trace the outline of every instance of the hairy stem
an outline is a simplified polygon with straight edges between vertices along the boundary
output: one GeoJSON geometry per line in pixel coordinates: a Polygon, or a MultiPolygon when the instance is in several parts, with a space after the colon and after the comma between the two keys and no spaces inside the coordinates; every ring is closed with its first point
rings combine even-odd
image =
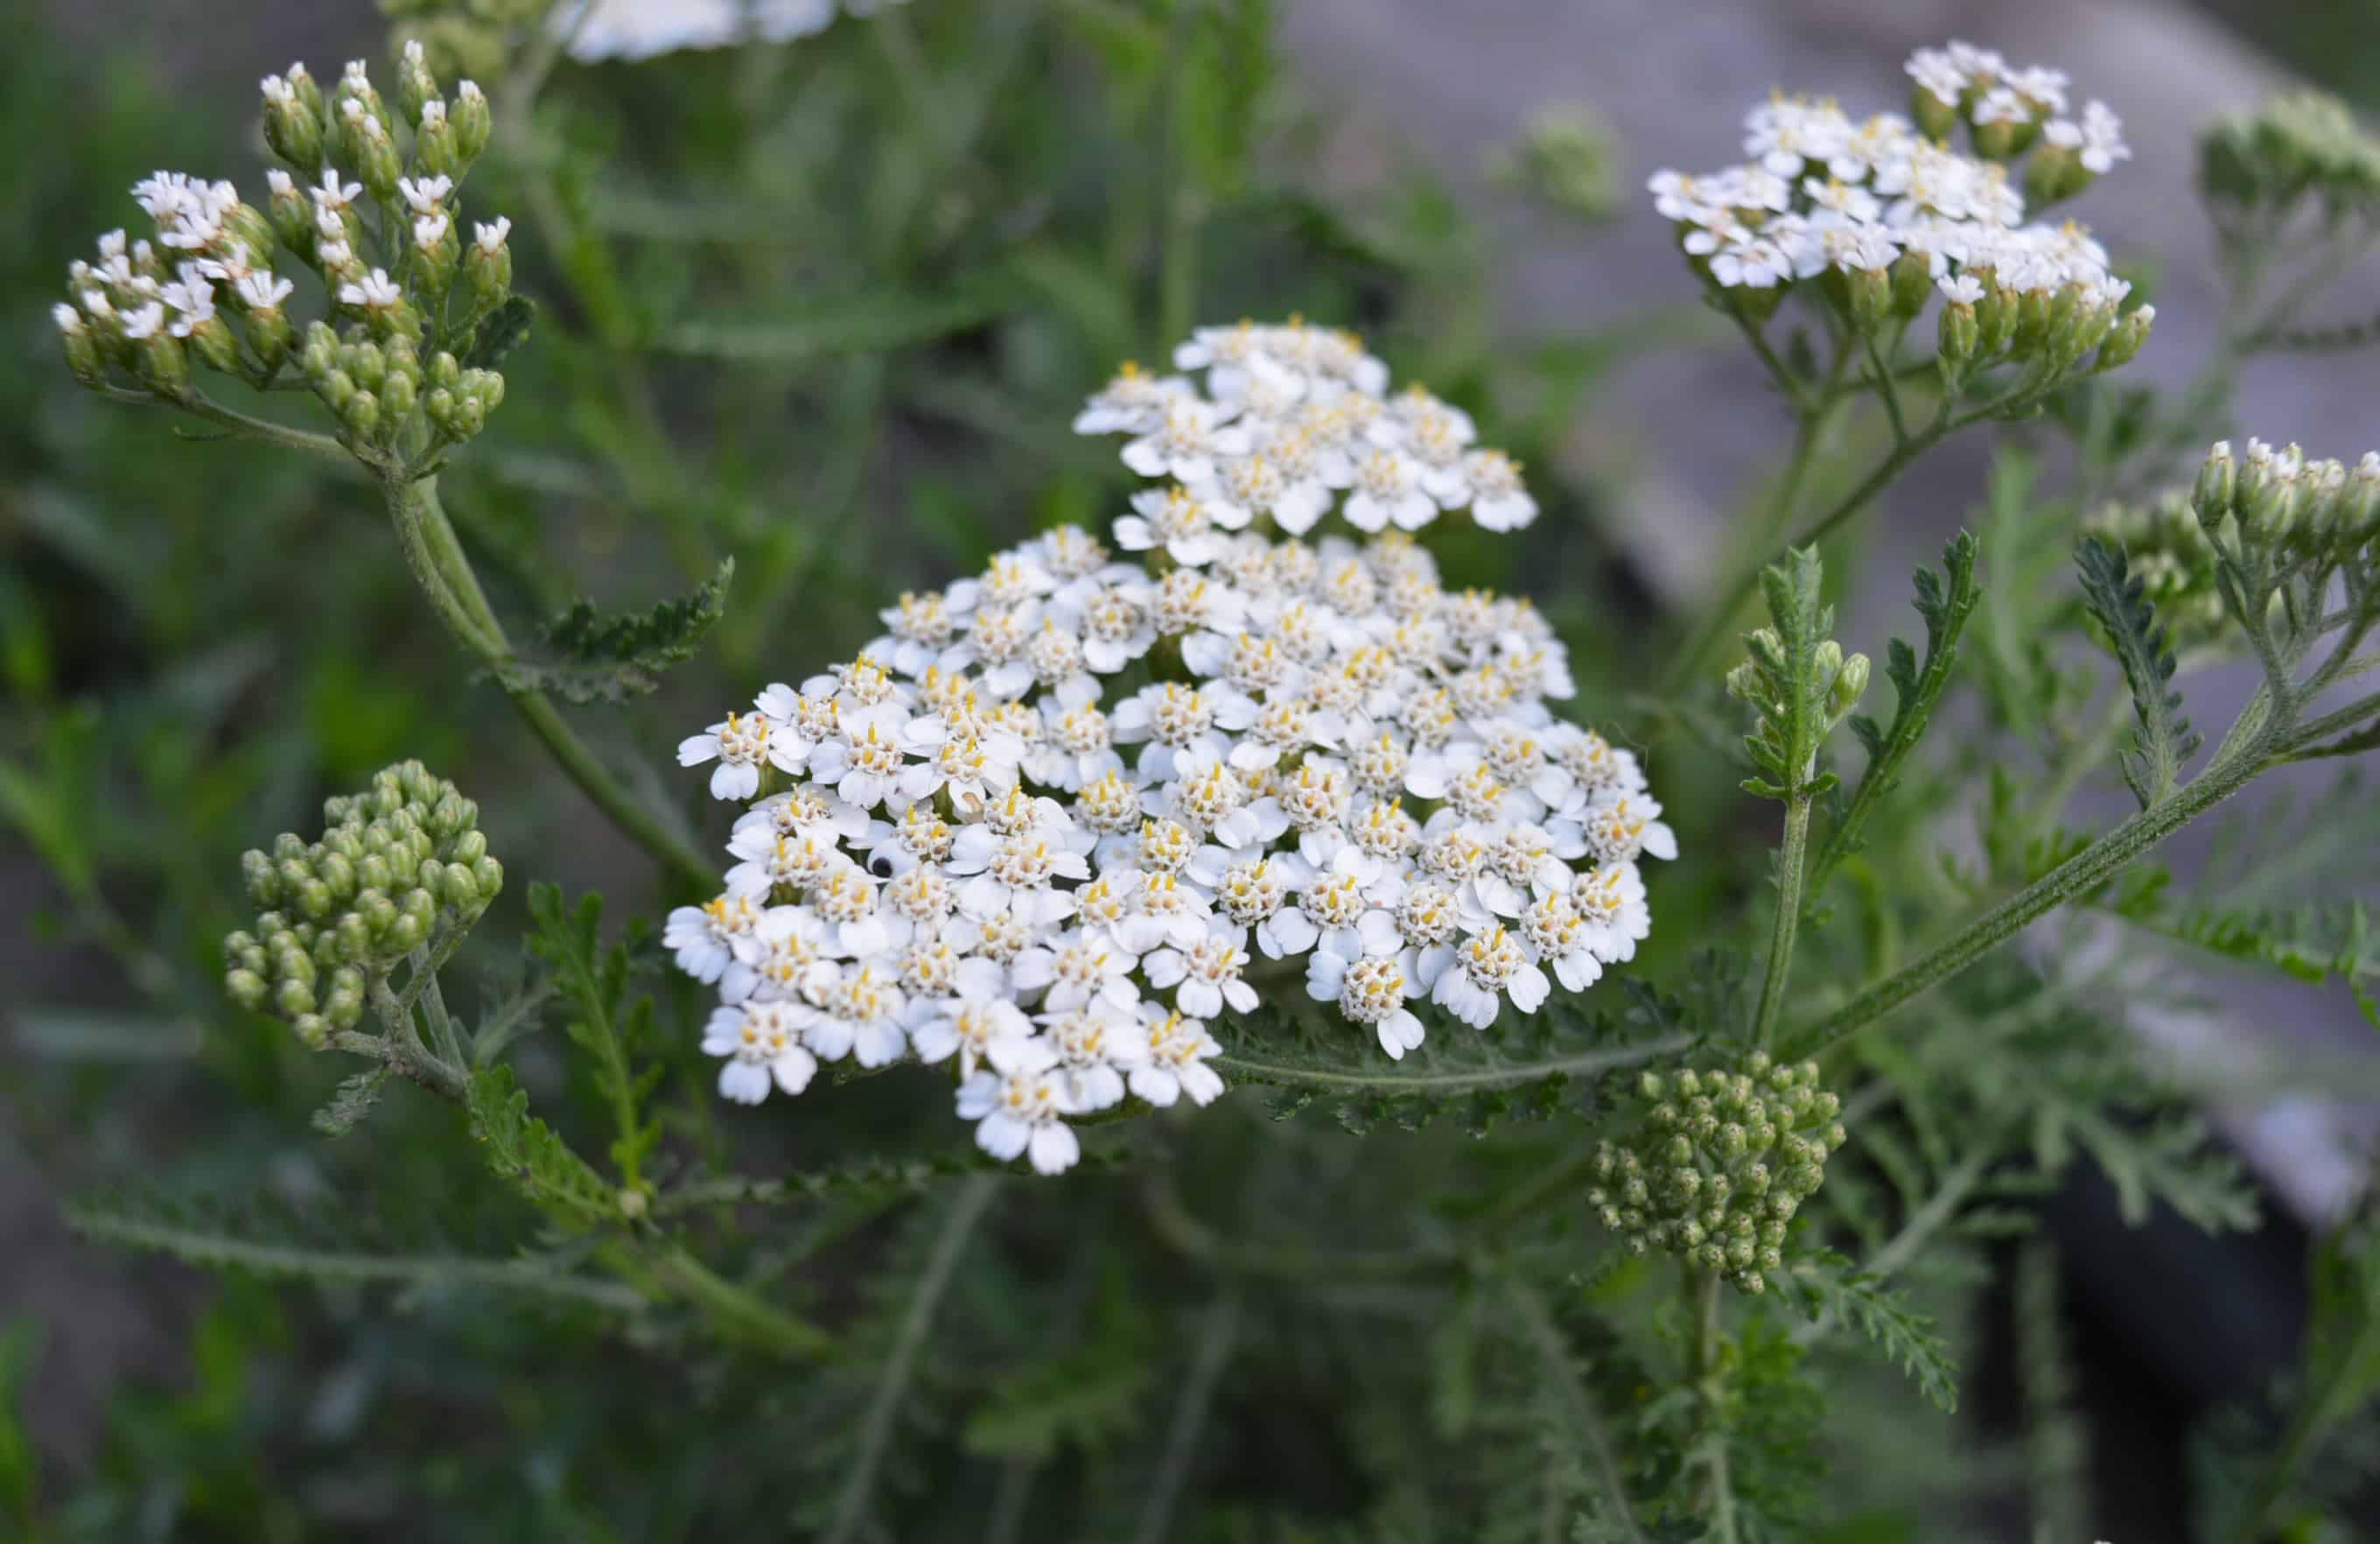
{"type": "Polygon", "coordinates": [[[1712,1538],[1723,1544],[1736,1544],[1738,1530],[1728,1449],[1720,1428],[1718,1348],[1721,1336],[1722,1278],[1716,1272],[1688,1271],[1684,1285],[1696,1315],[1691,1374],[1703,1414],[1699,1441],[1709,1478],[1712,1538]]]}
{"type": "Polygon", "coordinates": [[[912,1295],[863,1424],[858,1449],[840,1494],[832,1520],[821,1544],[847,1544],[861,1525],[911,1372],[965,1246],[997,1190],[998,1175],[981,1174],[971,1177],[957,1190],[931,1254],[912,1295]]]}
{"type": "MultiPolygon", "coordinates": [[[[387,468],[382,479],[393,522],[413,574],[442,622],[462,645],[498,671],[513,658],[509,643],[442,507],[435,478],[409,480],[398,468],[387,468]]],[[[544,692],[507,681],[504,687],[521,717],[582,793],[626,835],[697,888],[708,889],[716,882],[715,866],[708,863],[628,792],[577,736],[544,692]]]]}
{"type": "Polygon", "coordinates": [[[2276,703],[2272,720],[2210,765],[2195,780],[2162,802],[2131,817],[2092,845],[1903,968],[1873,986],[1804,1033],[1801,1054],[1818,1054],[1849,1038],[2009,941],[2039,917],[2105,882],[2143,853],[2241,787],[2267,764],[2267,754],[2288,719],[2286,705],[2276,703]]]}
{"type": "Polygon", "coordinates": [[[1803,785],[1790,795],[1777,870],[1778,907],[1754,1027],[1754,1046],[1760,1051],[1767,1049],[1783,1009],[1803,906],[1803,894],[1813,800],[1803,785]]]}

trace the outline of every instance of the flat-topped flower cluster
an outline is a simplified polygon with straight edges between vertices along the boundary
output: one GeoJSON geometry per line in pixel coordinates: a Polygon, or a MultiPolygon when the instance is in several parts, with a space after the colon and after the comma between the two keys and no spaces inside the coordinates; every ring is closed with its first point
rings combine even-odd
{"type": "Polygon", "coordinates": [[[1996,283],[2014,292],[2077,287],[2089,304],[2114,305],[2131,287],[2111,274],[2106,249],[2077,225],[2026,223],[2027,209],[2071,197],[2131,154],[2116,114],[2095,100],[2070,115],[2066,74],[2042,67],[2012,68],[1996,53],[1957,43],[1917,51],[1905,67],[1914,84],[1910,118],[1888,111],[1854,121],[1834,101],[1780,95],[1750,110],[1744,121],[1746,163],[1696,176],[1661,170],[1648,183],[1659,213],[1676,223],[1683,248],[1721,288],[1767,291],[1828,274],[1884,273],[1905,254],[1915,256],[1951,298],[1973,304],[1996,283]],[[1972,154],[1952,147],[1951,136],[1963,127],[1972,154]]]}
{"type": "Polygon", "coordinates": [[[1208,1020],[1254,1009],[1279,960],[1304,959],[1305,988],[1400,1057],[1423,1041],[1422,1000],[1474,1027],[1590,984],[1650,930],[1640,858],[1677,851],[1634,758],[1548,707],[1573,691],[1564,648],[1527,602],[1442,588],[1434,560],[1408,533],[1443,517],[1512,529],[1536,513],[1510,458],[1478,446],[1468,417],[1419,389],[1390,396],[1385,369],[1343,332],[1247,325],[1202,331],[1177,352],[1178,376],[1126,371],[1086,406],[1077,431],[1124,436],[1127,465],[1170,484],[1136,494],[1107,544],[1065,526],[999,555],[983,574],[885,609],[886,633],[854,661],[793,686],[778,684],[679,748],[685,765],[710,764],[714,796],[753,803],[735,823],[722,894],[673,914],[664,936],[682,967],[722,991],[704,1049],[722,1059],[722,1093],[746,1102],[804,1089],[824,1062],[954,1064],[958,1108],[988,1151],[1055,1173],[1078,1156],[1067,1121],[1123,1101],[1208,1103],[1222,1090],[1208,1020]],[[1333,514],[1368,540],[1303,537],[1333,514]]]}

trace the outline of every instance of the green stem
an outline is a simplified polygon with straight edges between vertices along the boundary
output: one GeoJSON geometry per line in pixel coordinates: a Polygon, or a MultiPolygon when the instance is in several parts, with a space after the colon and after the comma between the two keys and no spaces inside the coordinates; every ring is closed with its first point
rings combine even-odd
{"type": "Polygon", "coordinates": [[[513,661],[511,649],[443,511],[435,477],[410,480],[398,468],[385,468],[382,479],[393,522],[411,570],[442,622],[461,643],[494,669],[518,712],[569,778],[621,831],[697,888],[708,890],[717,883],[717,867],[703,860],[685,840],[669,830],[600,763],[541,690],[504,679],[504,667],[513,661]]]}
{"type": "MultiPolygon", "coordinates": [[[[2001,396],[1964,415],[1952,417],[1953,399],[1947,395],[1931,424],[1900,441],[1861,482],[1824,515],[1782,546],[1788,550],[1811,546],[1860,512],[1894,481],[1917,458],[1946,437],[1985,419],[2022,408],[2054,383],[2030,377],[2001,396]]],[[[1675,692],[1699,674],[1732,616],[1757,587],[1761,572],[1777,556],[1775,545],[1764,545],[1756,561],[1747,565],[1726,590],[1721,603],[1696,626],[1666,675],[1665,691],[1675,692]]]]}
{"type": "Polygon", "coordinates": [[[131,405],[175,407],[239,435],[307,454],[352,464],[357,458],[345,444],[334,437],[256,418],[222,405],[192,386],[179,396],[162,395],[149,391],[102,384],[91,388],[105,398],[131,405]]]}
{"type": "Polygon", "coordinates": [[[427,975],[421,997],[422,1005],[441,1060],[456,1069],[467,1067],[471,1064],[460,1046],[455,1027],[444,1003],[434,970],[427,975]]]}
{"type": "Polygon", "coordinates": [[[1591,1393],[1579,1375],[1575,1350],[1555,1322],[1539,1292],[1515,1279],[1508,1283],[1508,1295],[1515,1310],[1514,1317],[1542,1366],[1546,1368],[1586,1450],[1609,1503],[1608,1513],[1630,1544],[1647,1544],[1631,1505],[1617,1456],[1591,1393]]]}
{"type": "Polygon", "coordinates": [[[1894,375],[1872,334],[1865,341],[1865,353],[1874,370],[1877,391],[1883,401],[1897,444],[1907,440],[1908,433],[1894,375]]]}
{"type": "Polygon", "coordinates": [[[649,1262],[663,1284],[707,1314],[718,1327],[748,1343],[795,1359],[823,1359],[836,1349],[833,1338],[808,1321],[768,1303],[746,1288],[719,1276],[685,1249],[673,1246],[662,1251],[649,1262]]]}
{"type": "Polygon", "coordinates": [[[1767,1049],[1784,1004],[1800,919],[1813,799],[1806,791],[1796,790],[1789,798],[1777,872],[1778,906],[1754,1028],[1754,1046],[1760,1051],[1767,1049]]]}
{"type": "Polygon", "coordinates": [[[1519,1086],[1559,1073],[1579,1078],[1654,1061],[1688,1047],[1692,1039],[1680,1034],[1605,1050],[1533,1062],[1442,1072],[1378,1073],[1270,1063],[1232,1052],[1211,1059],[1216,1071],[1251,1082],[1330,1093],[1441,1097],[1519,1086]]]}
{"type": "Polygon", "coordinates": [[[1784,393],[1806,426],[1814,415],[1814,407],[1808,396],[1807,388],[1793,374],[1766,338],[1762,324],[1738,307],[1729,304],[1721,306],[1735,322],[1780,391],[1784,393]]]}
{"type": "Polygon", "coordinates": [[[935,1246],[912,1295],[862,1427],[859,1445],[821,1544],[845,1544],[860,1526],[912,1369],[968,1239],[991,1201],[1000,1183],[998,1175],[982,1174],[970,1177],[956,1192],[935,1246]]]}
{"type": "Polygon", "coordinates": [[[1719,1381],[1718,1350],[1721,1329],[1722,1279],[1717,1272],[1687,1271],[1685,1288],[1694,1304],[1695,1331],[1691,1358],[1691,1376],[1703,1413],[1699,1442],[1709,1475],[1713,1538],[1724,1544],[1736,1544],[1738,1530],[1728,1449],[1719,1427],[1719,1381]]]}
{"type": "Polygon", "coordinates": [[[2259,1479],[2258,1484],[2230,1537],[2230,1544],[2258,1544],[2265,1536],[2266,1520],[2289,1492],[2306,1461],[2320,1422],[2316,1418],[2322,1400],[2310,1398],[2301,1403],[2277,1453],[2259,1479]]]}
{"type": "Polygon", "coordinates": [[[2132,816],[2089,846],[1900,970],[1876,984],[1804,1033],[1803,1054],[1818,1054],[1842,1041],[1998,947],[2043,915],[2107,881],[2133,859],[2244,785],[2262,770],[2288,716],[2277,705],[2274,722],[2204,770],[2199,777],[2164,801],[2132,816]]]}
{"type": "Polygon", "coordinates": [[[195,391],[177,405],[194,415],[239,434],[286,448],[346,463],[356,459],[346,446],[333,437],[276,423],[234,410],[195,391]]]}
{"type": "Polygon", "coordinates": [[[1237,1288],[1227,1286],[1209,1307],[1201,1324],[1196,1356],[1174,1408],[1159,1467],[1135,1535],[1135,1544],[1160,1544],[1169,1528],[1173,1505],[1186,1479],[1223,1368],[1228,1363],[1236,1337],[1239,1308],[1237,1288]]]}

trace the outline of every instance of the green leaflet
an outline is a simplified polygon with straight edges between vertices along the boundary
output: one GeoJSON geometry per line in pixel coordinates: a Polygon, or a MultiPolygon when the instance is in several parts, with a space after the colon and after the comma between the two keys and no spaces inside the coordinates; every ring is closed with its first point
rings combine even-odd
{"type": "Polygon", "coordinates": [[[2132,747],[2119,756],[2126,782],[2144,809],[2159,802],[2173,791],[2182,766],[2202,743],[2181,713],[2181,695],[2169,685],[2177,664],[2165,628],[2157,623],[2140,579],[2129,577],[2123,553],[2093,536],[2076,547],[2076,562],[2086,607],[2115,650],[2134,704],[2139,724],[2132,747]]]}
{"type": "Polygon", "coordinates": [[[557,886],[541,882],[529,887],[528,908],[538,930],[529,946],[550,967],[575,1008],[566,1023],[571,1039],[593,1057],[596,1088],[613,1110],[616,1132],[610,1152],[627,1187],[641,1188],[642,1164],[659,1143],[660,1128],[643,1120],[642,1106],[665,1069],[658,1061],[638,1073],[630,1060],[637,1046],[649,1039],[653,1006],[649,996],[627,997],[631,947],[638,933],[633,928],[628,937],[604,948],[600,934],[602,898],[590,893],[567,910],[557,886]]]}
{"type": "Polygon", "coordinates": [[[516,654],[496,666],[496,673],[508,688],[549,691],[576,703],[623,700],[654,691],[660,674],[692,657],[722,615],[735,565],[733,557],[722,560],[713,576],[692,590],[638,613],[604,614],[583,597],[545,625],[538,657],[516,654]]]}
{"type": "Polygon", "coordinates": [[[1852,716],[1849,725],[1866,750],[1869,763],[1855,793],[1837,819],[1807,878],[1804,906],[1815,906],[1833,869],[1845,858],[1862,850],[1864,828],[1877,804],[1900,784],[1899,772],[1929,727],[1931,711],[1943,695],[1957,660],[1959,638],[1983,595],[1975,575],[1979,547],[1972,533],[1962,530],[1943,550],[1944,577],[1939,578],[1930,567],[1919,567],[1912,577],[1916,595],[1912,604],[1926,627],[1925,652],[1922,667],[1913,650],[1900,638],[1889,640],[1885,672],[1896,693],[1895,710],[1888,727],[1864,715],[1852,716]]]}
{"type": "Polygon", "coordinates": [[[210,1269],[249,1270],[260,1275],[359,1283],[387,1283],[420,1289],[453,1287],[500,1289],[564,1299],[622,1312],[635,1312],[644,1305],[640,1295],[624,1285],[591,1279],[531,1259],[495,1259],[434,1253],[382,1253],[345,1246],[335,1235],[345,1218],[310,1216],[263,1204],[245,1207],[136,1193],[75,1201],[63,1208],[66,1220],[77,1232],[95,1240],[171,1255],[187,1263],[210,1269]]]}
{"type": "Polygon", "coordinates": [[[1783,1297],[1815,1320],[1827,1313],[1851,1324],[1900,1367],[1930,1402],[1946,1414],[1957,1411],[1956,1368],[1949,1348],[1929,1319],[1910,1308],[1902,1298],[1875,1277],[1857,1270],[1847,1258],[1829,1250],[1794,1261],[1779,1278],[1783,1297]]]}
{"type": "Polygon", "coordinates": [[[616,1191],[542,1122],[528,1114],[528,1095],[517,1088],[511,1068],[501,1066],[474,1075],[466,1094],[473,1137],[486,1146],[490,1168],[560,1222],[580,1229],[618,1218],[616,1191]]]}
{"type": "Polygon", "coordinates": [[[325,1136],[334,1137],[346,1136],[374,1109],[392,1070],[383,1064],[352,1075],[341,1082],[332,1100],[316,1111],[310,1120],[315,1129],[325,1136]]]}

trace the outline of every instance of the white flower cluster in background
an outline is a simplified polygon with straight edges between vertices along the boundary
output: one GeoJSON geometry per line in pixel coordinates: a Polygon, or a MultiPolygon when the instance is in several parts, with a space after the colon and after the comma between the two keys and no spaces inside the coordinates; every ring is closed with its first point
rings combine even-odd
{"type": "Polygon", "coordinates": [[[1079,1154],[1067,1121],[1123,1101],[1208,1103],[1223,1089],[1207,1022],[1301,987],[1399,1057],[1422,1042],[1421,1001],[1474,1027],[1590,984],[1650,930],[1640,858],[1677,851],[1634,758],[1548,708],[1573,691],[1564,648],[1526,602],[1446,589],[1410,530],[1458,512],[1492,529],[1524,525],[1536,513],[1509,458],[1477,447],[1466,416],[1418,389],[1390,397],[1383,367],[1343,332],[1249,325],[1203,331],[1176,355],[1184,376],[1126,371],[1087,406],[1077,430],[1124,436],[1123,459],[1142,475],[1176,480],[1136,495],[1106,545],[1070,526],[1001,554],[983,574],[886,609],[887,632],[855,661],[792,686],[782,684],[679,747],[685,765],[710,764],[713,796],[752,804],[735,823],[722,895],[673,913],[663,938],[682,967],[722,991],[704,1049],[722,1059],[722,1093],[747,1103],[804,1089],[823,1062],[952,1064],[980,1146],[1055,1173],[1079,1154]],[[1366,541],[1306,533],[1333,513],[1366,541]]]}
{"type": "Polygon", "coordinates": [[[779,44],[823,31],[842,10],[863,17],[900,0],[588,0],[584,7],[565,6],[556,15],[555,24],[567,33],[571,56],[586,63],[618,58],[636,62],[676,51],[714,49],[753,43],[779,44]]]}
{"type": "Polygon", "coordinates": [[[1683,247],[1721,287],[1765,290],[1834,273],[1883,272],[1905,253],[1917,256],[1953,299],[1973,303],[1992,281],[2012,291],[2078,287],[2089,303],[2113,305],[2131,286],[2110,273],[2106,249],[2078,225],[2026,222],[2027,207],[2071,196],[2130,154],[2116,114],[2095,100],[2070,115],[2065,73],[2046,67],[2010,68],[1997,53],[1954,43],[1943,50],[1921,49],[1908,62],[1916,122],[1888,111],[1855,122],[1832,101],[1779,95],[1751,109],[1745,119],[1745,163],[1702,176],[1662,170],[1648,182],[1658,213],[1677,224],[1683,247]],[[1972,153],[1954,148],[1950,137],[1963,127],[1972,153]]]}

